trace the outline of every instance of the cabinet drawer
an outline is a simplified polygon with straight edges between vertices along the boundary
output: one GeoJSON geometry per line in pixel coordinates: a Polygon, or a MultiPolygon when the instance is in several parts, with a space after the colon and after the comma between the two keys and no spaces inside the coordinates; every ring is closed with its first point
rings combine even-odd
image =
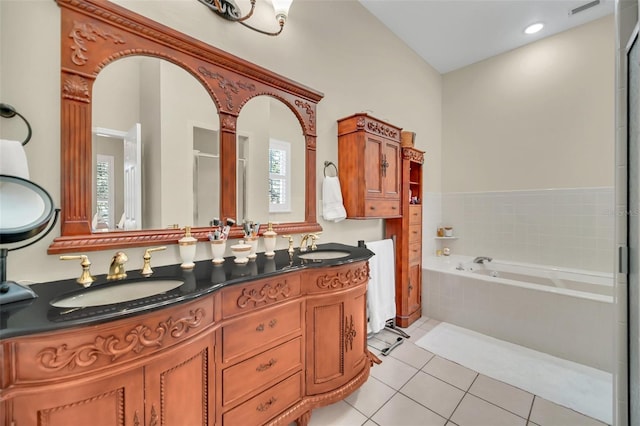
{"type": "Polygon", "coordinates": [[[409,244],[409,264],[413,264],[418,263],[421,261],[422,253],[422,247],[421,242],[416,242],[418,243],[413,243],[409,244]]]}
{"type": "Polygon", "coordinates": [[[368,283],[369,277],[369,267],[368,262],[358,262],[354,263],[328,268],[323,268],[315,270],[311,269],[305,273],[304,278],[305,293],[317,293],[333,291],[337,289],[344,289],[354,287],[368,283]]]}
{"type": "Polygon", "coordinates": [[[15,383],[42,382],[58,380],[63,377],[81,376],[94,371],[117,368],[119,364],[149,356],[193,337],[207,328],[214,322],[213,297],[207,296],[192,302],[178,305],[159,311],[114,321],[101,325],[78,327],[66,331],[37,334],[16,339],[10,352],[15,366],[15,383]]]}
{"type": "Polygon", "coordinates": [[[301,338],[297,338],[246,360],[224,370],[222,375],[223,405],[227,405],[259,388],[263,387],[276,379],[301,369],[302,363],[302,349],[301,338]]]}
{"type": "Polygon", "coordinates": [[[364,212],[365,216],[370,217],[397,217],[401,216],[400,204],[400,200],[385,200],[365,199],[364,212]]]}
{"type": "Polygon", "coordinates": [[[251,283],[235,285],[222,290],[222,314],[223,318],[228,318],[238,314],[250,312],[252,310],[264,307],[274,303],[279,302],[296,297],[300,295],[300,273],[294,273],[292,274],[286,274],[268,279],[261,280],[251,283]]]}
{"type": "Polygon", "coordinates": [[[258,313],[246,316],[223,327],[222,332],[223,356],[223,362],[227,362],[232,358],[263,347],[265,348],[275,341],[288,335],[301,334],[302,304],[298,303],[291,303],[265,310],[258,313]]]}
{"type": "Polygon", "coordinates": [[[422,225],[420,224],[414,224],[416,225],[411,225],[409,226],[408,235],[408,243],[410,244],[417,243],[421,243],[422,241],[422,225]]]}
{"type": "Polygon", "coordinates": [[[409,223],[410,225],[417,224],[421,224],[422,222],[422,206],[419,204],[412,204],[410,205],[409,206],[409,223]]]}
{"type": "Polygon", "coordinates": [[[300,400],[302,391],[302,373],[297,373],[252,398],[246,402],[231,410],[223,415],[223,424],[228,425],[257,425],[264,424],[271,418],[275,416],[299,400],[300,400]]]}

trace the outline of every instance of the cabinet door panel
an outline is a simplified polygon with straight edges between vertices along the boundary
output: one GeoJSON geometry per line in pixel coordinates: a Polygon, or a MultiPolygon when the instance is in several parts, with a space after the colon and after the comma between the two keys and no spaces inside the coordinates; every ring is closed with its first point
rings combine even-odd
{"type": "Polygon", "coordinates": [[[408,309],[410,314],[411,314],[421,309],[421,264],[414,264],[409,267],[408,299],[408,309]]]}
{"type": "Polygon", "coordinates": [[[212,382],[214,375],[212,370],[213,362],[213,338],[211,333],[206,335],[184,347],[170,351],[145,367],[146,395],[146,408],[148,424],[154,424],[154,418],[157,424],[170,425],[209,425],[213,424],[214,415],[208,411],[213,411],[214,401],[210,394],[209,389],[214,389],[212,382]]]}
{"type": "Polygon", "coordinates": [[[364,164],[365,172],[365,189],[366,197],[369,198],[382,197],[384,192],[383,183],[383,177],[381,171],[382,158],[384,141],[378,138],[367,135],[366,137],[365,152],[365,160],[364,164]]]}
{"type": "MultiPolygon", "coordinates": [[[[322,385],[332,381],[343,376],[344,370],[342,327],[344,315],[344,304],[340,298],[328,298],[320,303],[309,304],[308,312],[311,316],[310,323],[312,327],[308,332],[312,339],[314,348],[318,348],[314,351],[313,362],[310,367],[313,371],[313,387],[320,391],[325,389],[322,385]]],[[[331,389],[333,385],[328,385],[326,389],[331,389]]]]}
{"type": "Polygon", "coordinates": [[[62,386],[52,386],[33,395],[26,395],[15,398],[13,402],[14,418],[15,424],[21,426],[33,425],[64,426],[74,425],[117,426],[144,424],[143,371],[142,368],[125,373],[88,383],[69,382],[62,386]]]}
{"type": "Polygon", "coordinates": [[[381,172],[384,186],[383,191],[385,198],[390,199],[400,199],[401,183],[401,163],[400,145],[394,141],[385,141],[384,144],[382,153],[383,163],[383,169],[381,172]]]}

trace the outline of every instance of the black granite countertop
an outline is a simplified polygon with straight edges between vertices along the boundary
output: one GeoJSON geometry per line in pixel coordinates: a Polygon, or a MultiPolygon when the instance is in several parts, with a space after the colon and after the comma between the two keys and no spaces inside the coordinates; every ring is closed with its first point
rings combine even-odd
{"type": "Polygon", "coordinates": [[[193,300],[227,286],[251,281],[307,268],[331,267],[368,259],[374,254],[366,248],[334,243],[318,245],[317,251],[328,250],[349,251],[350,255],[346,257],[318,261],[299,258],[299,248],[291,256],[287,250],[278,250],[274,257],[268,258],[259,252],[257,258],[244,265],[235,264],[233,256],[226,258],[223,264],[215,265],[209,260],[196,262],[195,268],[188,270],[181,269],[179,264],[155,267],[153,275],[147,278],[141,276],[139,270],[127,271],[127,278],[119,281],[106,281],[106,275],[98,275],[88,291],[107,286],[116,286],[135,281],[177,279],[185,282],[179,287],[161,294],[131,301],[114,304],[82,308],[59,308],[51,306],[51,302],[67,295],[83,291],[82,287],[73,279],[34,284],[30,286],[39,296],[32,301],[7,304],[0,306],[0,339],[69,328],[97,324],[137,315],[180,303],[193,300]]]}

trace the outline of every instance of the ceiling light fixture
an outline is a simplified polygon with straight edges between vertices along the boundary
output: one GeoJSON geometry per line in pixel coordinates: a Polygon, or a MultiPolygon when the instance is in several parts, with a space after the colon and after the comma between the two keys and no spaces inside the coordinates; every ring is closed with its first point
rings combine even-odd
{"type": "Polygon", "coordinates": [[[259,29],[244,22],[252,16],[254,11],[257,0],[250,0],[251,8],[247,14],[243,16],[242,13],[234,0],[197,0],[206,5],[219,16],[227,20],[240,23],[246,27],[265,35],[276,36],[282,32],[288,15],[289,10],[293,0],[272,0],[276,20],[281,28],[277,31],[271,32],[259,29]]]}
{"type": "Polygon", "coordinates": [[[533,34],[539,32],[544,26],[544,24],[539,22],[530,25],[525,28],[524,33],[529,34],[533,34]]]}

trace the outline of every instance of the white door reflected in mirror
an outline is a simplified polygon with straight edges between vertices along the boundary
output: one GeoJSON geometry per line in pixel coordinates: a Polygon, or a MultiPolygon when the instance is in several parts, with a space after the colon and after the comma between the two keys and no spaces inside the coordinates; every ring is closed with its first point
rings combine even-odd
{"type": "Polygon", "coordinates": [[[220,185],[219,158],[214,158],[219,149],[219,117],[214,103],[205,87],[186,70],[166,60],[142,56],[132,56],[119,59],[106,66],[98,75],[93,87],[92,122],[94,129],[93,145],[92,224],[93,232],[119,231],[168,228],[176,224],[180,226],[208,226],[211,218],[219,216],[219,189],[220,185]],[[96,135],[98,127],[106,133],[108,137],[96,135]]]}

